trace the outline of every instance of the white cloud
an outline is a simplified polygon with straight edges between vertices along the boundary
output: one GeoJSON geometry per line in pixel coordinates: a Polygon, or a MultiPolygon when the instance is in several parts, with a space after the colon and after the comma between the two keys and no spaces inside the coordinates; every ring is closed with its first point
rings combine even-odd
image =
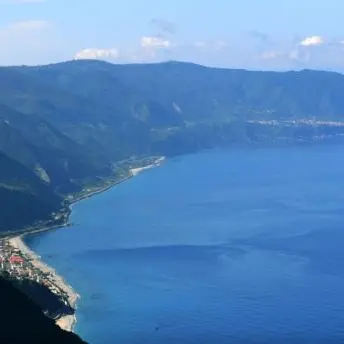
{"type": "Polygon", "coordinates": [[[303,39],[300,43],[301,46],[315,46],[324,44],[324,38],[321,36],[311,36],[303,39]]]}
{"type": "Polygon", "coordinates": [[[227,48],[228,47],[228,43],[222,40],[207,41],[203,41],[199,40],[201,41],[196,41],[191,44],[192,47],[205,53],[217,53],[221,52],[227,48]]]}
{"type": "Polygon", "coordinates": [[[80,51],[75,54],[74,59],[78,60],[81,59],[116,59],[118,58],[120,54],[118,50],[119,49],[113,48],[106,49],[92,48],[88,48],[80,51]]]}
{"type": "Polygon", "coordinates": [[[280,51],[266,51],[268,52],[264,52],[260,55],[260,59],[265,60],[271,60],[276,59],[282,57],[283,57],[284,53],[280,51]]]}
{"type": "Polygon", "coordinates": [[[286,61],[303,62],[307,62],[310,58],[311,56],[309,51],[304,49],[293,49],[289,51],[281,51],[275,50],[263,52],[260,56],[260,60],[277,60],[286,61]]]}
{"type": "Polygon", "coordinates": [[[147,49],[168,49],[172,47],[172,43],[168,40],[160,37],[152,36],[145,36],[141,38],[141,47],[147,49]]]}

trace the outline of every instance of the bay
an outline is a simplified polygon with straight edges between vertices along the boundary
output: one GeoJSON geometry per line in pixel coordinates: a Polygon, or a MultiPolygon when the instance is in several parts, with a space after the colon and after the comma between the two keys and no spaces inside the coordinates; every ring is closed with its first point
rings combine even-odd
{"type": "Polygon", "coordinates": [[[104,193],[73,205],[72,227],[37,234],[27,238],[27,244],[69,281],[81,295],[78,307],[76,332],[93,344],[171,343],[344,343],[344,265],[344,163],[343,146],[310,146],[279,149],[217,150],[170,159],[161,167],[144,172],[104,193]]]}

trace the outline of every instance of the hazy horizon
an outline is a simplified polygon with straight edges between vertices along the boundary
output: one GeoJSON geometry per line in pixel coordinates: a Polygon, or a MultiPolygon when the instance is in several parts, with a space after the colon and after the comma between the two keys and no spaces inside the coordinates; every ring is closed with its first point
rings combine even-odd
{"type": "Polygon", "coordinates": [[[344,69],[342,70],[329,69],[311,68],[277,69],[270,69],[248,68],[224,67],[214,65],[210,65],[195,62],[191,61],[173,60],[167,60],[148,62],[121,62],[111,61],[100,59],[70,59],[68,60],[64,60],[39,64],[18,64],[0,65],[0,68],[13,67],[40,67],[45,66],[62,64],[74,62],[82,62],[80,61],[89,62],[95,62],[106,63],[114,65],[144,65],[159,64],[174,63],[189,64],[209,68],[229,70],[240,70],[260,72],[275,72],[279,73],[294,72],[298,72],[306,70],[310,70],[322,72],[331,72],[335,73],[344,74],[344,69]]]}
{"type": "Polygon", "coordinates": [[[301,3],[295,0],[275,2],[271,0],[263,0],[254,6],[251,1],[232,2],[221,0],[213,3],[203,0],[194,5],[192,1],[177,4],[170,0],[162,2],[157,0],[148,0],[144,2],[137,0],[129,0],[124,4],[108,0],[88,1],[76,0],[72,3],[61,0],[0,0],[0,10],[3,15],[0,20],[0,43],[2,47],[0,55],[0,65],[40,65],[75,59],[103,59],[113,63],[150,63],[170,60],[187,61],[213,67],[234,68],[254,70],[292,70],[309,69],[343,71],[344,35],[336,23],[341,22],[344,18],[344,3],[333,0],[313,2],[309,0],[305,0],[301,3]]]}

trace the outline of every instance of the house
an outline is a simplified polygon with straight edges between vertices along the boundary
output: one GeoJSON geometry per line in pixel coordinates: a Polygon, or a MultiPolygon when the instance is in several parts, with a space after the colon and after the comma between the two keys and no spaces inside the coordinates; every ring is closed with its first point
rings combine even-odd
{"type": "Polygon", "coordinates": [[[9,262],[12,264],[23,264],[24,261],[22,257],[18,256],[12,256],[9,258],[9,262]]]}

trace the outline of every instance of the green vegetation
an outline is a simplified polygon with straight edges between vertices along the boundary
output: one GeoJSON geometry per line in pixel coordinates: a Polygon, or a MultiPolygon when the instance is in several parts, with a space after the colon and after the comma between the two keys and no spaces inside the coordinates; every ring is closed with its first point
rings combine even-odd
{"type": "MultiPolygon", "coordinates": [[[[71,202],[109,187],[118,181],[130,177],[129,168],[151,163],[154,156],[166,155],[171,156],[217,147],[260,145],[276,145],[341,141],[344,133],[344,76],[336,73],[309,71],[279,73],[207,68],[193,64],[172,62],[147,65],[117,65],[96,61],[73,61],[54,65],[35,67],[0,67],[0,231],[4,235],[11,231],[34,227],[65,224],[69,214],[68,206],[71,202]]],[[[0,337],[7,343],[81,343],[80,338],[57,329],[52,320],[44,316],[41,310],[49,311],[51,316],[61,313],[61,302],[41,286],[24,280],[17,283],[18,291],[10,282],[0,279],[3,330],[0,337]],[[28,299],[20,290],[33,296],[28,299]],[[34,304],[33,299],[41,308],[34,304]]]]}
{"type": "Polygon", "coordinates": [[[62,210],[70,201],[109,185],[115,181],[128,175],[128,168],[143,157],[161,155],[171,156],[220,146],[245,145],[264,145],[319,141],[324,139],[339,140],[344,132],[344,126],[339,124],[327,125],[306,121],[344,121],[344,76],[336,73],[312,71],[278,73],[208,68],[192,64],[173,62],[144,65],[117,65],[96,61],[74,61],[37,67],[0,67],[0,199],[2,210],[0,217],[0,228],[2,232],[23,228],[28,225],[52,219],[58,214],[68,214],[62,210]]]}

